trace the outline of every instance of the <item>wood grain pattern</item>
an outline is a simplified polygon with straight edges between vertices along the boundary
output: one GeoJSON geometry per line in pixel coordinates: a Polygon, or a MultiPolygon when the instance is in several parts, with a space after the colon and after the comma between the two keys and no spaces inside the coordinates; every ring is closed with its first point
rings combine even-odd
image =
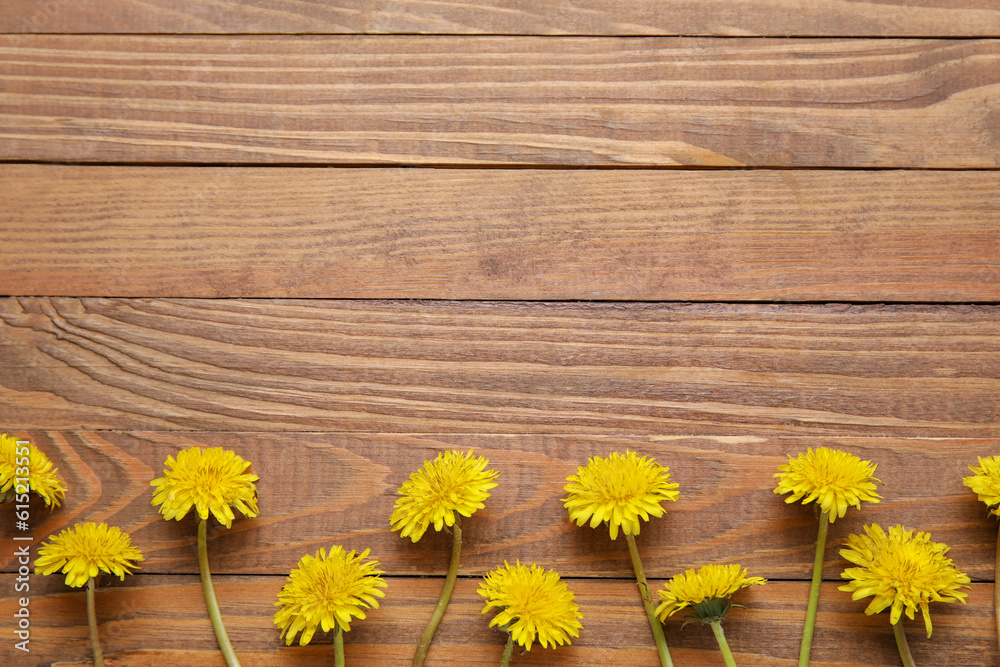
{"type": "MultiPolygon", "coordinates": [[[[205,611],[200,585],[195,576],[172,577],[137,575],[98,591],[96,603],[104,651],[111,665],[199,667],[223,667],[205,611]]],[[[633,582],[568,580],[584,615],[582,635],[569,646],[515,654],[515,665],[595,667],[610,665],[654,667],[659,664],[633,582]]],[[[283,583],[283,577],[215,577],[217,593],[230,636],[244,665],[259,667],[330,665],[333,657],[329,637],[319,634],[308,647],[285,647],[272,623],[273,603],[283,583]]],[[[798,646],[808,589],[806,582],[774,582],[739,593],[747,609],[733,609],[724,627],[738,664],[784,667],[797,665],[798,646]]],[[[439,593],[439,580],[389,578],[386,600],[363,621],[356,622],[345,638],[346,664],[384,667],[408,664],[415,644],[439,593]]],[[[864,616],[864,605],[829,583],[823,585],[811,663],[815,667],[887,667],[899,664],[887,615],[864,616]]],[[[919,621],[905,623],[916,664],[984,667],[996,664],[997,652],[992,613],[992,584],[973,584],[967,605],[932,603],[933,637],[927,640],[919,621]]],[[[39,590],[31,604],[36,615],[31,656],[12,656],[11,667],[41,667],[56,659],[61,667],[88,665],[89,648],[83,592],[70,592],[57,577],[34,577],[31,584],[39,590]]],[[[461,579],[428,656],[427,666],[492,667],[499,663],[504,639],[498,630],[488,628],[489,615],[483,616],[476,579],[461,579]]],[[[709,628],[693,624],[682,631],[680,620],[669,619],[664,628],[676,664],[712,667],[724,665],[709,628]]],[[[0,597],[0,632],[7,634],[16,601],[0,597]]],[[[0,575],[0,586],[9,591],[12,575],[0,575]]]]}
{"type": "Polygon", "coordinates": [[[0,165],[0,266],[0,293],[11,295],[386,298],[686,300],[825,300],[1000,301],[1000,178],[994,172],[906,171],[628,171],[363,169],[96,167],[45,165],[0,165]]]}
{"type": "MultiPolygon", "coordinates": [[[[869,521],[930,531],[974,582],[968,605],[935,605],[933,640],[908,624],[917,664],[997,665],[992,599],[997,526],[961,480],[977,457],[1000,452],[1000,6],[993,0],[640,0],[633,2],[234,0],[5,0],[0,17],[0,212],[0,295],[0,332],[0,429],[28,437],[53,456],[71,490],[55,513],[31,505],[31,544],[79,520],[106,521],[129,531],[147,558],[139,575],[103,588],[97,604],[109,666],[221,666],[196,575],[193,521],[165,522],[151,506],[151,487],[168,454],[192,445],[234,448],[260,473],[261,516],[210,532],[210,552],[224,615],[246,667],[331,664],[329,637],[308,648],[284,648],[272,623],[275,595],[299,557],[335,543],[371,551],[390,574],[386,603],[347,637],[348,665],[405,665],[438,592],[449,551],[448,535],[431,534],[415,546],[389,530],[398,485],[439,450],[472,448],[489,457],[501,480],[485,508],[467,522],[462,577],[428,665],[497,665],[503,641],[481,613],[477,577],[507,559],[559,568],[583,605],[585,632],[571,647],[516,656],[518,665],[657,665],[622,540],[570,524],[561,501],[565,479],[590,457],[628,448],[669,464],[682,498],[641,531],[639,545],[654,583],[704,563],[739,562],[772,581],[745,593],[726,630],[741,665],[794,667],[817,526],[811,508],[786,504],[773,493],[775,471],[788,455],[825,444],[878,462],[884,502],[848,514],[830,529],[814,667],[885,667],[898,664],[886,616],[869,617],[837,587],[845,565],[837,546],[869,521]]],[[[32,654],[12,651],[15,516],[9,504],[0,512],[0,635],[3,666],[89,665],[83,594],[65,589],[60,577],[31,577],[32,654]]],[[[722,665],[709,631],[671,621],[666,630],[679,665],[722,665]]]]}
{"type": "Polygon", "coordinates": [[[912,0],[849,2],[810,0],[791,4],[775,0],[752,0],[735,6],[727,0],[634,0],[622,3],[611,0],[581,0],[571,3],[542,3],[529,0],[477,0],[462,3],[404,0],[367,0],[363,2],[332,2],[328,0],[225,0],[209,3],[188,0],[78,0],[68,12],[64,0],[7,0],[0,21],[0,32],[77,33],[399,33],[551,35],[642,35],[905,36],[1000,36],[1000,10],[989,0],[912,0]]]}
{"type": "Polygon", "coordinates": [[[725,40],[670,38],[363,37],[199,37],[10,35],[0,37],[0,159],[73,162],[561,165],[993,168],[1000,166],[1000,40],[725,40]]]}
{"type": "Polygon", "coordinates": [[[1000,414],[998,400],[1000,308],[993,306],[898,306],[539,303],[375,301],[298,301],[23,298],[0,300],[1,422],[8,428],[187,429],[298,431],[644,433],[996,436],[1000,414]]]}
{"type": "MultiPolygon", "coordinates": [[[[978,457],[996,454],[1000,439],[953,439],[503,435],[450,436],[443,435],[114,432],[20,432],[53,457],[70,489],[65,506],[52,513],[33,507],[32,534],[38,541],[80,520],[103,521],[127,531],[145,555],[144,574],[196,573],[194,519],[165,522],[152,506],[150,481],[162,474],[167,457],[188,446],[225,447],[248,459],[259,476],[260,517],[236,522],[230,531],[215,525],[208,540],[214,573],[249,575],[286,573],[302,555],[336,543],[361,552],[368,547],[390,575],[443,575],[450,555],[450,535],[431,532],[416,545],[390,530],[389,519],[400,485],[427,460],[444,450],[475,451],[489,459],[501,482],[481,511],[466,521],[461,574],[479,576],[504,561],[540,562],[571,577],[628,577],[631,571],[625,540],[611,541],[606,528],[575,527],[561,502],[565,480],[591,457],[627,449],[651,456],[670,468],[672,480],[680,485],[681,499],[668,505],[666,515],[645,525],[638,540],[648,575],[662,579],[704,564],[738,562],[764,577],[807,581],[811,573],[818,524],[811,507],[785,503],[774,491],[777,467],[808,447],[830,446],[878,463],[884,501],[854,510],[831,526],[824,576],[833,581],[849,564],[836,551],[849,535],[871,522],[927,531],[952,547],[951,558],[976,580],[992,580],[997,527],[973,493],[961,483],[978,457]]],[[[15,523],[12,506],[0,507],[0,535],[9,535],[15,523]]],[[[16,571],[10,550],[0,557],[6,571],[16,571]]]]}

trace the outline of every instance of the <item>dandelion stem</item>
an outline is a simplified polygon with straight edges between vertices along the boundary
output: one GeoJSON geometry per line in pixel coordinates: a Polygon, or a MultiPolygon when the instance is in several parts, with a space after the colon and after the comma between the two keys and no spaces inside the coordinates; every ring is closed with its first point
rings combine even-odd
{"type": "Polygon", "coordinates": [[[670,655],[661,624],[656,617],[648,584],[639,555],[634,536],[626,532],[626,537],[635,575],[638,582],[640,593],[647,616],[660,658],[661,667],[673,667],[673,663],[670,655]]]}
{"type": "Polygon", "coordinates": [[[902,624],[903,619],[901,615],[899,620],[892,626],[894,635],[901,659],[904,667],[915,667],[912,655],[910,651],[902,624]]]}
{"type": "Polygon", "coordinates": [[[1000,531],[998,531],[997,545],[995,557],[994,584],[994,594],[995,620],[997,628],[998,638],[1000,642],[1000,531]]]}
{"type": "Polygon", "coordinates": [[[508,634],[508,638],[500,664],[500,667],[509,667],[510,661],[513,653],[514,643],[513,635],[508,634]]]}
{"type": "Polygon", "coordinates": [[[829,523],[829,516],[827,512],[821,512],[814,563],[808,602],[806,619],[804,627],[798,663],[798,667],[808,667],[816,619],[822,574],[829,523]]]}
{"type": "Polygon", "coordinates": [[[208,562],[207,547],[207,521],[199,518],[198,527],[198,560],[203,590],[213,628],[215,632],[219,646],[228,667],[240,667],[240,663],[236,656],[223,623],[214,591],[208,562]]]}
{"type": "Polygon", "coordinates": [[[95,667],[104,667],[103,654],[99,643],[98,630],[96,619],[95,596],[95,582],[93,577],[90,577],[87,582],[87,610],[91,644],[95,667]]]}
{"type": "Polygon", "coordinates": [[[456,521],[452,528],[453,536],[453,544],[451,560],[445,581],[435,610],[421,638],[412,661],[411,667],[422,667],[431,642],[442,619],[451,597],[456,581],[461,551],[462,533],[461,529],[460,518],[456,516],[456,521]]]}
{"type": "Polygon", "coordinates": [[[718,621],[713,621],[710,624],[715,635],[727,667],[736,667],[736,664],[731,652],[720,622],[718,621]]]}
{"type": "Polygon", "coordinates": [[[334,657],[335,667],[345,667],[343,629],[338,622],[334,638],[334,657]]]}

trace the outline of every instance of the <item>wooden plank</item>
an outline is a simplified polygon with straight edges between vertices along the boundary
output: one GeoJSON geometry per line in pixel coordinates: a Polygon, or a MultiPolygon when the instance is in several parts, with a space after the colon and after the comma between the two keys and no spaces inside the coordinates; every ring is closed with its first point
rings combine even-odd
{"type": "Polygon", "coordinates": [[[63,33],[399,33],[549,35],[618,35],[909,36],[1000,37],[1000,11],[988,0],[900,0],[890,3],[871,1],[845,3],[834,0],[811,0],[790,4],[776,0],[750,0],[735,7],[727,0],[634,0],[624,3],[607,0],[584,0],[567,4],[540,3],[529,0],[478,0],[458,4],[440,1],[372,0],[362,3],[267,0],[221,0],[209,3],[186,0],[79,0],[68,10],[63,0],[6,0],[4,13],[0,18],[0,32],[63,33]]]}
{"type": "Polygon", "coordinates": [[[1000,301],[1000,179],[995,172],[907,171],[694,171],[488,170],[104,167],[0,164],[0,266],[0,294],[17,295],[381,298],[699,300],[1000,301]]]}
{"type": "MultiPolygon", "coordinates": [[[[167,664],[183,667],[223,666],[204,608],[204,599],[196,577],[137,576],[98,591],[96,604],[103,650],[113,664],[156,667],[167,664]]],[[[514,665],[597,667],[612,665],[657,667],[659,663],[633,581],[568,581],[584,614],[581,636],[569,646],[515,654],[514,665]]],[[[216,590],[231,639],[244,665],[329,666],[333,650],[330,638],[320,632],[308,647],[285,647],[272,623],[273,604],[283,583],[283,577],[236,578],[216,575],[216,590]]],[[[809,584],[772,582],[740,592],[740,601],[749,608],[732,610],[724,626],[738,664],[791,667],[795,666],[809,584]]],[[[385,601],[345,636],[346,664],[376,667],[406,664],[438,595],[440,580],[390,578],[385,601]]],[[[811,663],[815,667],[887,667],[899,664],[887,614],[865,617],[863,602],[854,602],[832,582],[823,585],[811,663]]],[[[992,612],[992,584],[975,583],[966,605],[932,603],[933,637],[927,640],[920,620],[904,622],[916,664],[940,664],[944,655],[949,665],[984,666],[996,665],[997,651],[992,612]]],[[[32,654],[11,656],[11,667],[90,665],[84,594],[70,591],[55,577],[34,577],[32,584],[32,654]]],[[[428,665],[491,667],[499,663],[505,636],[488,626],[490,615],[482,615],[477,579],[461,579],[428,656],[428,665]]],[[[669,619],[664,630],[677,665],[722,666],[723,662],[709,627],[698,624],[681,630],[681,620],[669,619]]],[[[0,598],[0,631],[7,635],[17,603],[12,597],[0,598]]],[[[13,575],[0,575],[4,593],[12,589],[13,575]]]]}
{"type": "MultiPolygon", "coordinates": [[[[970,464],[997,451],[999,439],[799,438],[655,436],[612,436],[327,434],[119,432],[21,432],[53,457],[69,488],[65,506],[50,514],[34,506],[28,534],[38,541],[80,520],[103,521],[129,532],[146,557],[144,574],[188,574],[197,572],[194,519],[166,522],[151,505],[151,480],[161,475],[167,456],[189,446],[226,447],[246,458],[259,476],[260,517],[235,522],[231,531],[213,524],[209,541],[213,572],[244,575],[285,573],[302,555],[336,543],[359,552],[367,548],[391,575],[443,575],[450,555],[450,535],[431,532],[416,544],[391,531],[389,521],[400,485],[425,462],[446,449],[475,450],[499,473],[499,484],[483,509],[465,523],[461,574],[479,576],[503,561],[543,562],[572,577],[628,577],[631,565],[623,538],[612,542],[606,528],[575,527],[561,502],[566,479],[591,457],[627,449],[651,456],[669,467],[682,496],[662,517],[644,525],[638,540],[648,576],[662,578],[708,563],[739,562],[765,577],[806,581],[810,578],[818,523],[810,507],[786,504],[774,491],[777,468],[806,447],[830,446],[878,463],[884,501],[854,511],[832,524],[824,576],[834,580],[847,565],[836,549],[868,522],[925,530],[952,547],[954,562],[976,580],[992,580],[997,529],[982,503],[962,483],[970,464]]],[[[14,507],[0,507],[0,526],[15,526],[14,507]]],[[[16,571],[11,549],[0,557],[6,571],[16,571]]]]}
{"type": "Polygon", "coordinates": [[[538,303],[21,298],[0,300],[0,422],[8,428],[176,429],[310,431],[639,433],[996,436],[1000,414],[998,401],[1000,307],[992,306],[905,306],[538,303]]]}
{"type": "Polygon", "coordinates": [[[770,39],[437,37],[201,37],[8,35],[0,38],[0,159],[72,162],[573,165],[991,168],[1000,167],[1000,41],[988,40],[770,39]]]}

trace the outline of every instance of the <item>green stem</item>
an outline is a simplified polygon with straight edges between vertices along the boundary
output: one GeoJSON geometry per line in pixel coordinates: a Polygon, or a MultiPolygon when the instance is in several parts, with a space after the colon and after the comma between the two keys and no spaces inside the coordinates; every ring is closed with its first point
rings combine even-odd
{"type": "Polygon", "coordinates": [[[892,627],[898,650],[904,667],[915,667],[914,663],[906,638],[902,625],[902,615],[897,622],[892,627]]]}
{"type": "Polygon", "coordinates": [[[717,621],[710,622],[710,624],[715,635],[727,667],[737,667],[733,657],[721,626],[721,622],[717,621]]]}
{"type": "Polygon", "coordinates": [[[998,531],[997,545],[995,557],[994,582],[994,593],[995,619],[997,630],[998,641],[1000,641],[1000,531],[998,531]]]}
{"type": "Polygon", "coordinates": [[[809,595],[806,620],[804,627],[798,663],[798,667],[808,667],[816,619],[824,559],[829,523],[829,515],[825,512],[821,512],[812,577],[809,595]]]}
{"type": "Polygon", "coordinates": [[[427,651],[446,610],[456,582],[461,552],[462,535],[460,518],[456,517],[455,523],[452,528],[453,536],[453,544],[451,560],[445,581],[435,610],[419,642],[410,667],[421,667],[426,659],[427,651]]]}
{"type": "Polygon", "coordinates": [[[87,580],[87,594],[86,601],[91,644],[95,667],[104,667],[103,654],[99,643],[98,630],[96,619],[95,596],[95,585],[94,578],[92,577],[87,580]]]}
{"type": "Polygon", "coordinates": [[[502,658],[500,663],[500,667],[509,667],[510,661],[513,653],[514,643],[513,636],[510,634],[508,634],[508,638],[502,658]]]}
{"type": "Polygon", "coordinates": [[[335,667],[345,667],[343,629],[338,623],[334,637],[334,655],[335,667]]]}
{"type": "Polygon", "coordinates": [[[211,573],[209,568],[207,550],[207,521],[199,518],[198,529],[198,560],[203,590],[212,625],[216,635],[219,646],[228,667],[241,667],[222,621],[211,578],[211,573]]]}
{"type": "Polygon", "coordinates": [[[640,593],[660,659],[661,667],[674,667],[665,638],[662,625],[656,617],[648,584],[633,535],[626,534],[627,541],[635,575],[639,586],[640,593]]]}

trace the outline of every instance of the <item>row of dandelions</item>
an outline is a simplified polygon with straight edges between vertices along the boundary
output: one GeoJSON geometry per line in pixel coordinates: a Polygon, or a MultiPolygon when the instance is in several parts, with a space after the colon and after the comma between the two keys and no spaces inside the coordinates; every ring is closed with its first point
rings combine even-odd
{"type": "MultiPolygon", "coordinates": [[[[711,626],[727,666],[736,665],[720,624],[733,604],[732,596],[742,588],[766,583],[738,565],[710,565],[675,576],[658,592],[659,604],[655,608],[635,541],[643,521],[664,515],[663,502],[679,499],[678,485],[670,482],[669,468],[629,451],[591,459],[566,481],[564,505],[577,525],[607,526],[612,540],[624,533],[643,602],[663,667],[673,666],[660,624],[678,611],[688,609],[696,620],[711,626]]],[[[932,541],[927,533],[873,524],[864,526],[864,535],[850,535],[840,555],[853,565],[841,574],[850,581],[839,589],[851,593],[854,600],[873,597],[865,612],[872,615],[891,608],[890,621],[904,666],[913,665],[901,624],[903,615],[912,620],[919,609],[930,637],[929,601],[963,602],[970,580],[947,558],[948,546],[932,541]]],[[[228,666],[239,665],[221,620],[208,567],[206,533],[210,514],[229,529],[238,509],[247,519],[257,516],[257,476],[247,472],[251,464],[231,451],[193,447],[168,457],[163,476],[150,482],[155,489],[153,501],[165,519],[180,520],[194,508],[198,516],[198,560],[208,612],[228,666]]],[[[308,644],[317,630],[334,631],[335,665],[344,666],[343,637],[353,619],[365,619],[364,609],[377,607],[386,584],[368,550],[360,553],[337,546],[302,557],[279,594],[274,622],[287,643],[308,644]]],[[[452,557],[439,602],[417,647],[412,665],[421,666],[454,588],[461,551],[461,520],[482,509],[498,476],[484,457],[449,451],[428,462],[404,483],[390,520],[392,529],[416,542],[431,528],[453,532],[452,557]]],[[[501,664],[508,666],[515,643],[528,651],[536,641],[544,647],[568,644],[582,630],[581,614],[572,594],[553,569],[505,563],[485,576],[478,592],[487,600],[482,613],[497,612],[490,624],[509,633],[501,664]]],[[[777,494],[790,494],[786,502],[816,503],[820,525],[799,665],[808,665],[828,526],[862,501],[877,503],[875,465],[853,455],[824,447],[798,455],[779,468],[777,494]]],[[[127,534],[115,527],[87,522],[65,529],[40,547],[35,571],[40,574],[64,573],[69,587],[87,586],[88,621],[96,666],[104,665],[97,636],[94,596],[96,578],[102,571],[123,579],[144,559],[127,534]]],[[[56,508],[67,492],[50,460],[32,445],[0,433],[0,492],[3,500],[26,503],[29,490],[37,493],[50,508],[56,508]]],[[[995,514],[1000,515],[1000,456],[980,460],[964,481],[995,514]]],[[[1000,537],[997,572],[1000,579],[1000,537]]]]}
{"type": "MultiPolygon", "coordinates": [[[[166,520],[181,520],[194,508],[198,519],[198,560],[207,610],[227,667],[241,666],[222,620],[212,582],[207,553],[207,525],[210,516],[229,529],[238,511],[249,519],[258,515],[256,482],[259,476],[247,472],[251,464],[229,450],[193,447],[167,457],[163,476],[150,482],[155,489],[152,501],[166,520]]],[[[317,630],[334,631],[334,663],[339,667],[344,665],[343,633],[350,630],[350,621],[367,617],[363,609],[376,608],[386,586],[376,560],[367,560],[369,549],[359,554],[336,546],[302,557],[279,594],[274,622],[288,646],[298,637],[300,646],[309,644],[317,630]]],[[[445,452],[427,463],[404,484],[391,519],[393,528],[416,543],[432,525],[435,531],[450,527],[455,537],[452,562],[439,604],[418,647],[413,664],[421,664],[453,590],[461,551],[461,519],[484,507],[498,473],[486,469],[488,461],[471,453],[445,452]]],[[[487,599],[483,611],[500,610],[490,626],[499,624],[510,634],[502,665],[508,664],[515,642],[528,651],[536,640],[544,647],[569,643],[569,636],[579,637],[581,616],[572,594],[554,571],[506,563],[485,577],[479,593],[487,599]]],[[[95,666],[105,665],[98,638],[94,600],[95,582],[101,571],[123,579],[145,559],[126,533],[116,527],[86,522],[62,531],[40,547],[35,572],[46,575],[61,571],[70,587],[87,586],[88,621],[95,666]]],[[[13,437],[0,436],[0,491],[23,503],[30,488],[40,495],[51,508],[57,506],[67,490],[45,455],[30,445],[31,479],[22,499],[14,481],[27,473],[28,450],[20,461],[13,437]]]]}

